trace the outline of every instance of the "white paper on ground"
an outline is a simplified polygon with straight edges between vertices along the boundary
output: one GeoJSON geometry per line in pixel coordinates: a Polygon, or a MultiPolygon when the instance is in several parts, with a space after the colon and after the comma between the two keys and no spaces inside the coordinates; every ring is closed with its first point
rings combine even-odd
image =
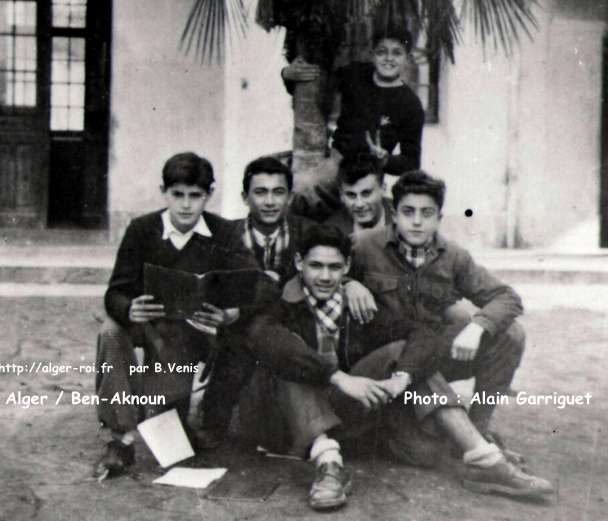
{"type": "Polygon", "coordinates": [[[223,477],[227,470],[226,468],[216,468],[212,469],[200,468],[191,468],[175,467],[159,478],[152,482],[158,484],[196,488],[206,488],[210,483],[223,477]]]}
{"type": "Polygon", "coordinates": [[[149,448],[162,467],[167,467],[190,457],[194,456],[194,452],[175,409],[173,409],[153,417],[139,424],[137,428],[149,448]]]}

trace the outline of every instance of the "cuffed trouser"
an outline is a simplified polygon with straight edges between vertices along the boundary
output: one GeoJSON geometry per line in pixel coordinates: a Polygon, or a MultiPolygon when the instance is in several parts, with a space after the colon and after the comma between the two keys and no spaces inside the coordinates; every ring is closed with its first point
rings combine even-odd
{"type": "MultiPolygon", "coordinates": [[[[519,323],[515,322],[507,330],[492,337],[484,333],[476,357],[470,362],[455,361],[448,353],[441,358],[438,369],[447,381],[475,378],[474,393],[486,392],[486,396],[508,392],[516,370],[520,364],[525,347],[525,332],[519,323]]],[[[473,403],[469,412],[471,420],[481,433],[486,433],[495,405],[480,403],[473,403]]],[[[445,335],[452,341],[468,322],[464,320],[453,320],[446,329],[445,335]]]]}
{"type": "Polygon", "coordinates": [[[100,402],[97,408],[98,419],[105,426],[118,433],[134,430],[143,417],[143,409],[137,405],[125,403],[122,396],[147,396],[152,401],[164,396],[165,405],[147,407],[147,415],[151,416],[172,407],[176,408],[185,425],[194,373],[189,370],[206,358],[209,348],[209,337],[180,322],[161,321],[124,327],[109,318],[103,323],[97,342],[97,372],[95,386],[100,402]],[[138,346],[144,347],[145,356],[144,365],[139,366],[133,349],[138,346]],[[133,372],[137,367],[144,372],[133,372]]]}
{"type": "MultiPolygon", "coordinates": [[[[401,397],[377,411],[368,411],[357,401],[345,395],[335,388],[327,388],[285,381],[272,376],[266,368],[257,368],[250,389],[241,402],[241,419],[243,428],[261,444],[273,450],[292,452],[305,457],[312,441],[321,434],[332,430],[332,436],[342,440],[356,438],[373,433],[393,440],[399,447],[401,452],[411,454],[412,464],[417,464],[419,450],[436,453],[438,440],[431,415],[440,406],[438,402],[421,407],[404,403],[401,397]],[[427,444],[421,449],[420,445],[423,441],[427,444]],[[431,450],[428,443],[433,443],[431,450]]],[[[377,380],[389,378],[394,370],[405,346],[405,342],[400,341],[389,344],[375,351],[358,362],[349,373],[353,376],[363,376],[377,380]]],[[[447,401],[443,406],[459,406],[458,399],[441,375],[436,374],[416,387],[417,393],[422,396],[435,394],[445,396],[447,401]]]]}

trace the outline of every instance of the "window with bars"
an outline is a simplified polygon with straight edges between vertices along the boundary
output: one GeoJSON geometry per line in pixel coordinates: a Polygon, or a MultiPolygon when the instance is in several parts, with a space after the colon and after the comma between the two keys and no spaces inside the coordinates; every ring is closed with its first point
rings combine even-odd
{"type": "Polygon", "coordinates": [[[35,107],[37,99],[37,76],[36,1],[0,0],[0,106],[11,107],[35,107]]]}
{"type": "Polygon", "coordinates": [[[85,55],[86,39],[82,32],[86,25],[86,0],[53,0],[52,7],[52,18],[53,22],[52,35],[51,78],[51,131],[84,131],[85,107],[85,55]]]}
{"type": "Polygon", "coordinates": [[[53,37],[52,43],[51,92],[51,130],[63,130],[80,131],[84,129],[85,79],[85,39],[74,37],[53,37]]]}
{"type": "Polygon", "coordinates": [[[58,28],[86,28],[86,8],[87,0],[53,0],[52,9],[52,13],[53,27],[58,28]]]}

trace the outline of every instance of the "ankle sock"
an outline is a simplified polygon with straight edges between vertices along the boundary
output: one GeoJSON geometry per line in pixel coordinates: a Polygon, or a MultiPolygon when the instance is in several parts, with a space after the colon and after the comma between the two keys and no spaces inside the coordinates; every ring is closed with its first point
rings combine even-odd
{"type": "Polygon", "coordinates": [[[500,449],[495,444],[485,443],[472,450],[465,452],[463,456],[463,460],[464,464],[485,468],[491,467],[492,466],[500,461],[505,459],[500,449]]]}
{"type": "Polygon", "coordinates": [[[112,438],[126,446],[132,445],[135,441],[135,435],[134,431],[130,431],[126,433],[112,432],[112,438]]]}
{"type": "Polygon", "coordinates": [[[324,463],[335,462],[343,466],[343,460],[340,451],[340,445],[336,440],[328,438],[326,437],[319,437],[314,441],[310,451],[310,458],[314,463],[316,467],[324,463]]]}

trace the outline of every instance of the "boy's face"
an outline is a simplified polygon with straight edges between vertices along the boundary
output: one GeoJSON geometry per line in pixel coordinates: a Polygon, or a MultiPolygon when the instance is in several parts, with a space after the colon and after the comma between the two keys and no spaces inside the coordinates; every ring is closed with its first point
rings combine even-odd
{"type": "Polygon", "coordinates": [[[326,301],[332,296],[339,286],[350,265],[350,260],[345,258],[337,248],[328,246],[319,245],[311,248],[303,258],[297,253],[295,257],[295,264],[297,269],[300,273],[304,284],[315,298],[321,301],[326,301]]]}
{"type": "Polygon", "coordinates": [[[373,62],[377,75],[382,79],[386,81],[392,81],[398,79],[404,69],[407,59],[407,52],[403,43],[393,39],[384,38],[377,43],[373,50],[373,62]]]}
{"type": "Polygon", "coordinates": [[[242,193],[244,202],[249,208],[250,214],[253,219],[254,223],[270,226],[277,225],[283,218],[288,208],[291,198],[285,175],[281,174],[271,174],[261,173],[253,176],[250,184],[248,193],[242,193]]]}
{"type": "Polygon", "coordinates": [[[187,232],[195,226],[204,209],[210,193],[198,186],[181,183],[177,183],[165,188],[161,187],[169,212],[171,221],[176,228],[183,233],[187,232]]]}
{"type": "Polygon", "coordinates": [[[397,229],[402,238],[410,245],[416,247],[422,246],[429,242],[434,235],[438,230],[441,218],[441,214],[436,202],[432,197],[426,194],[413,194],[409,193],[400,200],[393,215],[393,219],[397,229]]]}
{"type": "Polygon", "coordinates": [[[364,227],[374,226],[381,217],[383,208],[383,186],[379,181],[377,175],[370,174],[351,185],[344,183],[341,186],[341,199],[353,221],[359,225],[364,227]]]}

